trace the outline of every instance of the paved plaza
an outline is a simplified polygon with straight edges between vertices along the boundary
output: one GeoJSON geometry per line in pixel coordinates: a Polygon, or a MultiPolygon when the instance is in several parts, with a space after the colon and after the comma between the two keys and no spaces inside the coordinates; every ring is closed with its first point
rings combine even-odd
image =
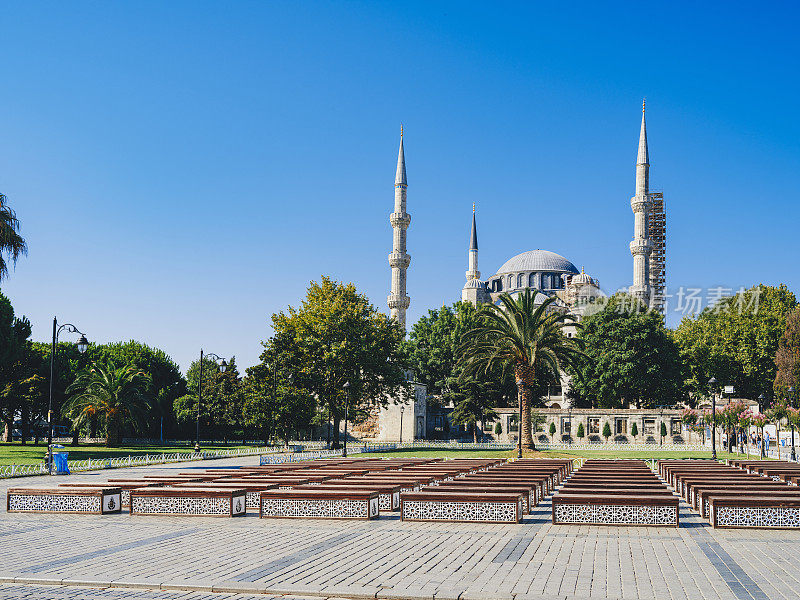
{"type": "MultiPolygon", "coordinates": [[[[551,525],[549,501],[543,502],[519,525],[402,522],[395,515],[374,521],[338,521],[259,519],[255,512],[239,518],[98,516],[0,513],[0,598],[191,600],[280,596],[325,598],[534,599],[800,599],[800,531],[713,530],[682,503],[680,529],[551,525]]],[[[69,476],[70,481],[104,481],[107,477],[257,463],[256,457],[86,473],[69,476]]],[[[3,493],[9,487],[38,483],[56,483],[63,478],[43,477],[0,481],[3,493]]]]}

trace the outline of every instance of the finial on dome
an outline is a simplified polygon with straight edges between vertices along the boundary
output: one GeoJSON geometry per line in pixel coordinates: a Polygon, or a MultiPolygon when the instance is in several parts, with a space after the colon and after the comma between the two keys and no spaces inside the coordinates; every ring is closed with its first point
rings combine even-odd
{"type": "Polygon", "coordinates": [[[585,274],[584,267],[583,265],[581,268],[581,274],[585,274]]]}
{"type": "Polygon", "coordinates": [[[474,215],[475,212],[475,202],[472,203],[472,209],[474,215]]]}
{"type": "Polygon", "coordinates": [[[643,114],[645,112],[645,108],[646,98],[643,98],[642,106],[642,110],[643,114]]]}
{"type": "Polygon", "coordinates": [[[401,137],[403,137],[403,133],[404,133],[403,129],[403,125],[401,122],[401,137]]]}

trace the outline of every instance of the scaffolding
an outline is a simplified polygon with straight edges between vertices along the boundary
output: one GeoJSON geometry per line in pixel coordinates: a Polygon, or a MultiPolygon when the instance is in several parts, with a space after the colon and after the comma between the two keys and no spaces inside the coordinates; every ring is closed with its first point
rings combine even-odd
{"type": "Polygon", "coordinates": [[[651,210],[647,216],[648,234],[652,244],[652,251],[650,257],[650,264],[649,275],[651,290],[651,308],[657,310],[663,314],[665,310],[666,290],[665,282],[666,262],[666,213],[663,192],[654,192],[649,194],[651,201],[651,210]]]}

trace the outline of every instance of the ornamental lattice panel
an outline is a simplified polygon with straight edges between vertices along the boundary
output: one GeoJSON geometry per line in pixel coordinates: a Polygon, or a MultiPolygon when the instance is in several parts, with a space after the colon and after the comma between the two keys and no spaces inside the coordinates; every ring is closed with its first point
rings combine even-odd
{"type": "Polygon", "coordinates": [[[99,495],[94,496],[78,495],[67,495],[61,494],[47,495],[35,494],[31,495],[21,494],[10,494],[8,500],[8,511],[54,512],[97,513],[101,513],[101,499],[99,495]]]}
{"type": "MultiPolygon", "coordinates": [[[[132,500],[131,513],[140,514],[187,515],[208,515],[229,516],[231,512],[231,498],[221,497],[178,497],[134,496],[132,500]]],[[[236,497],[240,504],[242,503],[242,497],[236,497]]],[[[245,507],[241,506],[239,512],[243,512],[245,507]]]]}
{"type": "Polygon", "coordinates": [[[712,515],[711,521],[718,527],[757,528],[800,528],[800,508],[792,507],[746,507],[722,506],[714,509],[715,515],[712,515]]]}
{"type": "Polygon", "coordinates": [[[673,506],[612,505],[572,504],[563,504],[559,503],[554,506],[554,523],[595,524],[601,525],[612,524],[619,524],[665,526],[678,526],[677,508],[673,506]]]}
{"type": "Polygon", "coordinates": [[[371,516],[377,516],[379,508],[378,499],[374,498],[369,503],[365,500],[335,499],[304,499],[282,498],[263,498],[261,502],[261,517],[326,518],[341,518],[366,519],[371,516]]]}
{"type": "Polygon", "coordinates": [[[517,511],[521,509],[521,499],[519,507],[516,503],[486,502],[430,501],[409,500],[404,500],[402,506],[402,519],[407,520],[473,521],[482,522],[504,522],[517,523],[517,511]]]}

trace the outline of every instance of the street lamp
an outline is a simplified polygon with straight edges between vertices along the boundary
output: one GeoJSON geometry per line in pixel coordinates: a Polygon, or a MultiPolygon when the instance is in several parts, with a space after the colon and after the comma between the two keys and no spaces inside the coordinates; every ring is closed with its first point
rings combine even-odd
{"type": "Polygon", "coordinates": [[[715,433],[716,419],[716,405],[715,392],[714,388],[717,384],[717,380],[713,377],[711,377],[708,382],[711,394],[712,402],[712,460],[717,460],[716,445],[716,437],[715,433]]]}
{"type": "MultiPolygon", "coordinates": [[[[762,459],[765,458],[764,443],[763,426],[761,429],[760,454],[762,459]]],[[[765,395],[762,393],[758,396],[759,408],[759,415],[763,414],[762,413],[762,408],[766,399],[765,395]]]]}
{"type": "Polygon", "coordinates": [[[68,323],[58,326],[57,317],[53,318],[53,329],[50,368],[50,382],[48,412],[48,443],[47,460],[49,473],[52,474],[52,451],[53,425],[53,409],[54,371],[55,359],[58,337],[62,331],[66,330],[70,333],[77,333],[81,336],[76,343],[77,348],[80,354],[85,353],[88,348],[89,343],[84,334],[77,329],[74,325],[68,323]]]}
{"type": "Polygon", "coordinates": [[[196,437],[195,452],[200,452],[200,446],[199,442],[200,434],[200,407],[202,399],[203,369],[204,358],[212,358],[214,361],[219,363],[220,372],[224,373],[227,367],[227,361],[214,353],[204,354],[202,347],[200,353],[198,392],[198,398],[196,416],[196,437]]]}
{"type": "Polygon", "coordinates": [[[347,428],[348,416],[349,400],[349,396],[350,382],[346,381],[343,386],[346,392],[345,417],[344,442],[343,453],[343,457],[347,458],[347,428]]]}
{"type": "Polygon", "coordinates": [[[401,404],[400,411],[401,418],[400,423],[400,443],[401,445],[403,441],[402,438],[403,422],[404,418],[405,406],[401,404]]]}
{"type": "Polygon", "coordinates": [[[518,432],[518,459],[522,459],[522,418],[523,414],[522,403],[522,394],[523,392],[522,387],[524,383],[522,379],[518,378],[516,381],[518,392],[519,415],[518,432]]]}
{"type": "MultiPolygon", "coordinates": [[[[791,442],[792,444],[790,460],[792,461],[796,461],[795,439],[794,432],[794,424],[790,416],[791,436],[791,442]]],[[[793,403],[795,389],[792,385],[788,389],[789,399],[788,397],[789,408],[793,408],[794,401],[793,403]]]]}

